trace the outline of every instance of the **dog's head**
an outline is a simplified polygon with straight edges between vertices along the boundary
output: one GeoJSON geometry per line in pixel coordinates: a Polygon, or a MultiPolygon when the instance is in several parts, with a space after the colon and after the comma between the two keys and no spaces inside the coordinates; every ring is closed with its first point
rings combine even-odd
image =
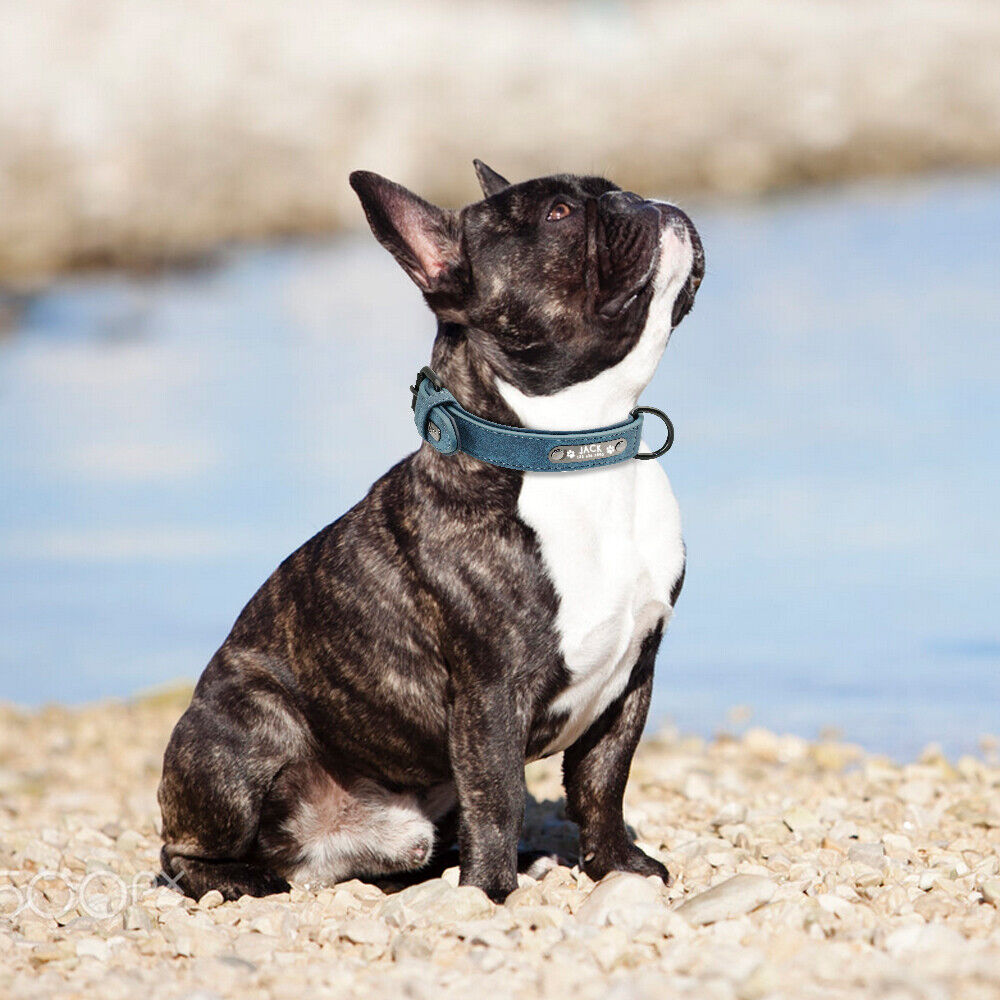
{"type": "Polygon", "coordinates": [[[624,402],[641,392],[651,377],[670,333],[691,308],[705,269],[701,239],[687,215],[674,206],[626,192],[603,178],[557,175],[511,184],[478,160],[476,167],[485,198],[458,211],[442,210],[376,173],[357,171],[350,177],[375,235],[413,279],[445,327],[460,328],[472,349],[491,369],[506,399],[521,416],[518,399],[555,396],[613,369],[620,376],[614,396],[624,402]]]}

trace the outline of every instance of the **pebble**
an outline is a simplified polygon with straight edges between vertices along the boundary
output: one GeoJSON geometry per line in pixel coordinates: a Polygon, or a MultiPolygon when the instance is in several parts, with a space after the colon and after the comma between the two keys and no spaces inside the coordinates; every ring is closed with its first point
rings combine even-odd
{"type": "Polygon", "coordinates": [[[137,904],[127,908],[124,915],[124,928],[127,930],[135,930],[147,933],[153,929],[154,923],[153,919],[147,910],[142,906],[137,904]]]}
{"type": "MultiPolygon", "coordinates": [[[[475,887],[458,887],[458,870],[388,895],[363,880],[226,903],[214,889],[195,902],[148,883],[158,864],[156,785],[162,747],[183,704],[138,703],[26,714],[0,706],[0,768],[11,778],[0,790],[4,834],[0,863],[23,891],[42,861],[53,861],[72,883],[94,872],[87,899],[106,907],[118,898],[114,880],[144,873],[115,914],[98,920],[72,905],[58,920],[28,910],[4,918],[12,890],[0,881],[0,995],[143,996],[143,1000],[258,995],[294,1000],[307,996],[461,998],[476,994],[640,998],[662,995],[664,980],[684,1000],[765,1000],[795,984],[795,994],[856,1000],[884,994],[887,982],[902,996],[988,995],[1000,989],[1000,842],[993,793],[1000,784],[1000,763],[967,759],[952,768],[933,754],[905,768],[830,741],[822,749],[762,730],[709,743],[668,733],[640,745],[627,795],[627,819],[675,877],[672,886],[631,873],[611,873],[596,884],[574,865],[573,827],[566,821],[558,758],[527,767],[526,843],[555,857],[498,907],[475,887]]],[[[69,890],[48,878],[33,889],[39,907],[62,908],[69,890]]]]}
{"type": "Polygon", "coordinates": [[[776,891],[776,883],[762,876],[740,874],[733,877],[693,897],[681,905],[677,911],[693,925],[709,924],[746,914],[772,899],[776,891]]]}
{"type": "Polygon", "coordinates": [[[782,819],[785,825],[792,831],[796,833],[820,829],[820,823],[814,813],[800,806],[795,806],[783,814],[782,819]]]}
{"type": "Polygon", "coordinates": [[[629,939],[624,930],[619,927],[608,927],[601,930],[588,941],[588,949],[600,968],[606,973],[611,972],[620,962],[628,949],[629,939]]]}
{"type": "Polygon", "coordinates": [[[94,937],[84,937],[77,941],[75,947],[76,955],[80,957],[92,957],[102,962],[106,962],[110,955],[110,947],[107,941],[103,939],[94,937]]]}
{"type": "Polygon", "coordinates": [[[738,825],[744,823],[747,817],[747,807],[745,803],[737,801],[729,801],[723,805],[721,809],[717,812],[711,821],[711,826],[717,829],[724,826],[731,825],[738,825]]]}
{"type": "Polygon", "coordinates": [[[1000,879],[989,879],[984,882],[981,890],[984,901],[996,907],[1000,907],[1000,879]]]}
{"type": "Polygon", "coordinates": [[[599,928],[610,922],[625,924],[636,928],[642,924],[644,918],[661,905],[662,882],[654,877],[646,878],[636,874],[613,872],[606,876],[593,890],[576,912],[576,919],[599,928]]]}
{"type": "Polygon", "coordinates": [[[884,847],[880,844],[870,843],[859,843],[850,847],[848,851],[848,859],[855,864],[862,864],[874,869],[882,869],[886,863],[884,847]]]}
{"type": "Polygon", "coordinates": [[[387,945],[389,941],[390,929],[385,922],[366,917],[355,917],[346,921],[340,931],[340,937],[355,944],[374,944],[387,945]]]}

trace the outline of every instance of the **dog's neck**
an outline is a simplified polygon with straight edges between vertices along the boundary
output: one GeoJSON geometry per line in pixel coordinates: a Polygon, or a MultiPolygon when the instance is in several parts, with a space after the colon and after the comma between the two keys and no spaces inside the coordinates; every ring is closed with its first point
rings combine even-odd
{"type": "MultiPolygon", "coordinates": [[[[457,400],[467,411],[493,422],[532,429],[574,431],[612,425],[626,420],[652,376],[670,333],[669,323],[664,330],[648,324],[632,351],[616,365],[601,372],[589,380],[566,387],[550,395],[528,395],[502,378],[493,360],[478,345],[485,340],[461,325],[439,321],[430,364],[457,400]]],[[[425,442],[416,457],[418,469],[457,499],[474,505],[481,510],[495,509],[507,511],[518,502],[522,473],[489,465],[460,452],[444,457],[425,442]]]]}
{"type": "Polygon", "coordinates": [[[649,382],[666,345],[670,328],[661,324],[649,324],[631,352],[620,362],[585,381],[565,387],[549,395],[534,395],[525,392],[505,379],[482,351],[476,349],[477,339],[466,328],[441,322],[432,355],[432,366],[462,406],[474,414],[495,422],[539,430],[572,431],[608,426],[627,420],[649,382]]]}
{"type": "Polygon", "coordinates": [[[512,426],[523,426],[499,390],[495,370],[489,359],[476,346],[477,337],[472,336],[467,328],[439,320],[438,332],[432,353],[431,366],[441,378],[444,384],[466,410],[487,420],[512,426]]]}

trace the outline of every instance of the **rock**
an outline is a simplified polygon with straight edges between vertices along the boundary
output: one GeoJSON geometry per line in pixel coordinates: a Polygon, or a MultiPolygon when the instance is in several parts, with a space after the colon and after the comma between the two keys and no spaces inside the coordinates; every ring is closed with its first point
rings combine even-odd
{"type": "Polygon", "coordinates": [[[514,918],[518,926],[534,929],[557,927],[563,926],[570,918],[564,911],[554,906],[546,905],[524,906],[514,911],[514,918]]]}
{"type": "Polygon", "coordinates": [[[861,865],[853,876],[854,885],[861,888],[871,888],[877,886],[882,885],[884,881],[884,870],[861,865]]]}
{"type": "Polygon", "coordinates": [[[850,916],[854,908],[850,902],[833,893],[820,893],[815,898],[818,905],[824,910],[842,919],[850,916]]]}
{"type": "Polygon", "coordinates": [[[510,894],[505,901],[505,906],[509,909],[525,906],[538,906],[544,902],[544,890],[542,886],[534,882],[521,885],[510,894]]]}
{"type": "Polygon", "coordinates": [[[579,921],[592,926],[601,927],[612,922],[637,928],[652,911],[662,906],[662,882],[658,879],[622,872],[615,872],[605,876],[576,911],[576,916],[579,921]]]}
{"type": "Polygon", "coordinates": [[[801,806],[794,806],[783,814],[782,820],[789,830],[796,833],[801,833],[807,831],[814,831],[820,829],[821,825],[818,819],[813,813],[801,806]]]}
{"type": "Polygon", "coordinates": [[[58,870],[63,855],[59,849],[39,839],[29,841],[22,852],[22,857],[25,862],[39,870],[58,870]]]}
{"type": "Polygon", "coordinates": [[[288,940],[294,935],[298,927],[299,919],[296,913],[286,908],[275,908],[274,910],[262,914],[247,922],[249,930],[255,931],[261,934],[281,939],[288,940]]]}
{"type": "Polygon", "coordinates": [[[1000,879],[988,879],[982,884],[981,891],[984,901],[996,907],[1000,908],[1000,879]]]}
{"type": "Polygon", "coordinates": [[[482,973],[487,974],[494,972],[503,966],[506,960],[504,953],[490,948],[480,947],[474,948],[470,956],[470,960],[482,973]]]}
{"type": "Polygon", "coordinates": [[[716,829],[724,826],[741,824],[747,819],[747,808],[744,803],[737,801],[730,801],[725,804],[716,814],[711,821],[711,826],[716,829]]]}
{"type": "Polygon", "coordinates": [[[601,969],[606,973],[610,972],[620,963],[628,948],[629,940],[625,932],[619,927],[607,927],[601,930],[587,941],[587,947],[601,969]]]}
{"type": "Polygon", "coordinates": [[[455,921],[470,920],[489,915],[493,912],[494,905],[482,890],[473,886],[459,886],[455,891],[456,895],[454,899],[449,901],[437,912],[446,919],[455,921]]]}
{"type": "Polygon", "coordinates": [[[352,879],[338,884],[337,890],[340,892],[345,892],[362,900],[368,900],[368,901],[381,899],[385,895],[379,887],[373,884],[357,879],[352,879]]]}
{"type": "Polygon", "coordinates": [[[190,957],[195,955],[195,935],[190,931],[183,929],[175,929],[171,928],[165,935],[166,940],[169,946],[172,955],[180,957],[190,957]]]}
{"type": "Polygon", "coordinates": [[[340,937],[355,944],[371,944],[385,946],[389,941],[390,931],[387,923],[368,917],[355,917],[346,921],[340,931],[340,937]]]}
{"type": "Polygon", "coordinates": [[[106,962],[111,955],[110,947],[107,941],[103,939],[95,937],[86,937],[77,941],[75,945],[76,955],[80,957],[90,957],[102,962],[106,962]]]}
{"type": "Polygon", "coordinates": [[[404,932],[396,935],[392,940],[390,950],[391,955],[394,961],[401,961],[405,959],[412,959],[423,960],[429,958],[433,950],[429,942],[419,935],[412,932],[404,932]]]}
{"type": "Polygon", "coordinates": [[[222,894],[219,890],[213,889],[203,895],[198,901],[199,908],[206,910],[214,909],[219,906],[224,902],[224,898],[222,894]]]}
{"type": "MultiPolygon", "coordinates": [[[[882,837],[882,843],[887,852],[893,852],[894,855],[904,857],[912,851],[912,842],[910,838],[904,835],[891,832],[885,832],[882,837]]],[[[953,850],[959,850],[959,846],[953,845],[953,850]]]]}
{"type": "Polygon", "coordinates": [[[884,868],[886,863],[885,852],[882,844],[874,843],[856,843],[848,849],[848,858],[853,863],[866,865],[870,868],[879,869],[884,868]]]}
{"type": "MultiPolygon", "coordinates": [[[[455,927],[454,933],[471,944],[477,944],[508,951],[515,946],[515,941],[511,934],[500,927],[493,920],[479,920],[466,922],[455,927]]],[[[557,911],[564,920],[570,919],[561,911],[557,911]]]]}
{"type": "Polygon", "coordinates": [[[770,901],[774,896],[777,887],[770,879],[752,875],[738,875],[686,901],[676,910],[693,925],[709,924],[745,914],[770,901]]]}
{"type": "Polygon", "coordinates": [[[74,944],[70,941],[55,941],[38,944],[30,951],[30,960],[33,965],[40,965],[57,961],[63,961],[76,957],[78,953],[74,944]]]}
{"type": "Polygon", "coordinates": [[[116,840],[116,847],[119,852],[128,853],[134,853],[144,846],[145,838],[135,830],[128,829],[121,833],[116,840]]]}
{"type": "Polygon", "coordinates": [[[146,932],[150,932],[154,926],[153,918],[143,906],[136,904],[127,908],[124,915],[124,926],[125,930],[134,930],[146,932]]]}
{"type": "Polygon", "coordinates": [[[145,896],[144,901],[157,910],[164,910],[179,907],[185,907],[189,902],[185,896],[173,889],[166,887],[157,887],[152,893],[145,896]]]}
{"type": "Polygon", "coordinates": [[[892,932],[885,938],[885,948],[891,955],[914,954],[924,955],[934,952],[941,952],[950,956],[964,944],[964,937],[952,928],[940,923],[906,926],[892,932]]]}
{"type": "Polygon", "coordinates": [[[472,886],[453,887],[442,879],[435,879],[403,890],[388,898],[379,908],[379,916],[391,926],[401,928],[417,922],[433,922],[469,920],[491,913],[495,906],[480,889],[472,886]]]}
{"type": "Polygon", "coordinates": [[[281,944],[280,938],[254,932],[246,932],[237,936],[233,944],[234,950],[238,958],[255,965],[259,965],[270,961],[275,951],[281,944]]]}

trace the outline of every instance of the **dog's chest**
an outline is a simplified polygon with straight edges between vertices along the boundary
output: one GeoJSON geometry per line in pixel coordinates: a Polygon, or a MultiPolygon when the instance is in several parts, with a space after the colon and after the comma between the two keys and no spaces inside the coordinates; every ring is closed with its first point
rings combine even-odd
{"type": "Polygon", "coordinates": [[[535,531],[545,567],[559,599],[555,625],[569,681],[546,708],[546,715],[565,718],[557,736],[544,750],[545,755],[565,748],[577,739],[625,688],[645,636],[671,615],[670,593],[682,570],[684,559],[678,508],[665,473],[655,462],[629,462],[575,474],[526,473],[519,500],[519,517],[535,531]]]}

